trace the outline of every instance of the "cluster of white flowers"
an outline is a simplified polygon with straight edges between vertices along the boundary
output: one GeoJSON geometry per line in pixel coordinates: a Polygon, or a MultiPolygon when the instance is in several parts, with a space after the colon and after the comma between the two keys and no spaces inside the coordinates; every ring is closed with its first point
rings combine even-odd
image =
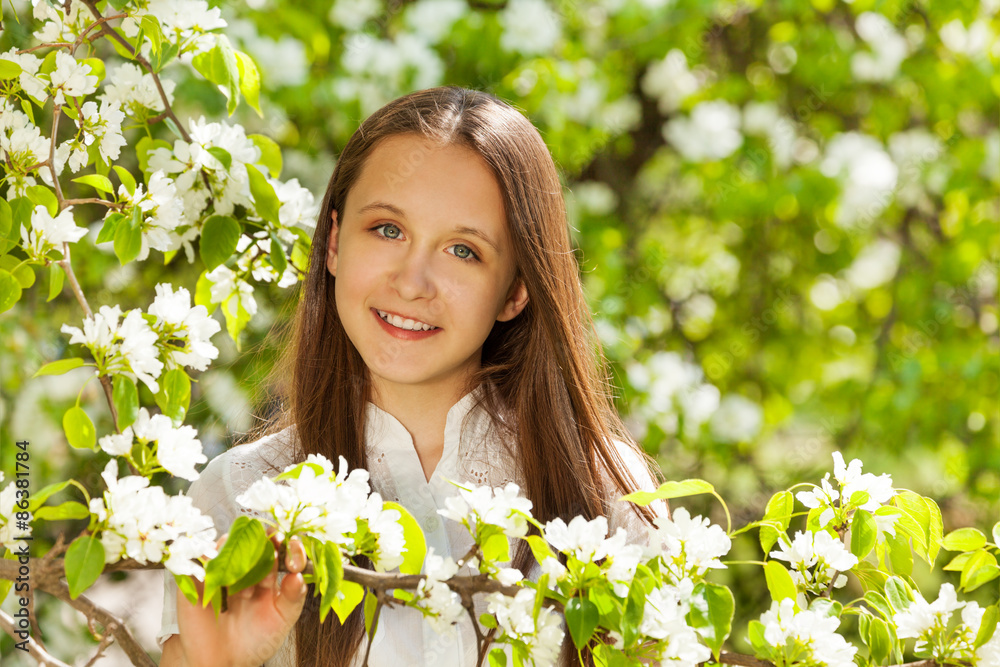
{"type": "Polygon", "coordinates": [[[500,45],[502,49],[526,55],[537,55],[549,53],[554,49],[561,35],[562,30],[559,16],[545,0],[509,0],[498,16],[502,30],[500,45]]]}
{"type": "MultiPolygon", "coordinates": [[[[621,597],[627,596],[638,565],[645,554],[641,546],[627,543],[628,537],[625,529],[620,527],[612,537],[608,537],[608,523],[606,518],[601,516],[589,521],[581,516],[576,516],[567,524],[559,517],[545,524],[545,537],[554,548],[584,563],[603,559],[607,559],[602,566],[605,575],[612,584],[614,592],[621,597]]],[[[549,571],[560,577],[562,573],[554,564],[548,564],[549,571]]],[[[555,559],[545,559],[547,563],[555,559]]]]}
{"type": "Polygon", "coordinates": [[[391,39],[372,39],[368,34],[354,33],[346,37],[341,63],[348,76],[336,79],[332,84],[333,93],[342,101],[358,100],[364,114],[370,114],[398,95],[398,90],[430,88],[441,84],[445,71],[444,61],[422,35],[402,31],[391,39]]]}
{"type": "Polygon", "coordinates": [[[176,174],[175,185],[183,200],[184,218],[197,221],[205,212],[210,200],[217,215],[230,215],[237,205],[253,209],[246,165],[257,163],[261,156],[260,150],[246,135],[243,126],[218,122],[206,122],[203,116],[189,122],[191,144],[179,139],[175,141],[173,149],[157,148],[148,153],[150,171],[162,170],[167,174],[176,174]],[[209,151],[213,148],[221,148],[229,154],[231,161],[228,169],[209,151]]]}
{"type": "MultiPolygon", "coordinates": [[[[30,524],[32,520],[32,513],[27,513],[27,519],[17,519],[17,513],[22,511],[14,505],[21,500],[16,487],[16,480],[12,480],[0,494],[0,545],[14,551],[18,549],[19,538],[31,536],[32,532],[30,524]]],[[[4,478],[3,472],[0,470],[0,484],[4,478]]]]}
{"type": "Polygon", "coordinates": [[[495,615],[501,632],[500,641],[506,638],[523,642],[528,652],[530,660],[538,667],[542,667],[555,664],[558,658],[564,635],[561,616],[546,606],[539,609],[537,624],[533,617],[536,592],[526,588],[519,591],[514,598],[498,593],[491,593],[486,598],[489,612],[495,615]]]}
{"type": "Polygon", "coordinates": [[[97,517],[106,563],[113,563],[125,557],[144,563],[162,563],[170,572],[180,575],[192,575],[200,579],[204,579],[204,568],[195,558],[213,558],[217,553],[215,545],[216,531],[212,519],[201,513],[186,495],[168,496],[160,486],[150,486],[148,478],[139,476],[118,477],[117,460],[111,460],[101,475],[108,487],[102,498],[91,498],[89,509],[97,517]]]}
{"type": "MultiPolygon", "coordinates": [[[[31,98],[41,103],[47,98],[46,82],[37,75],[43,60],[31,53],[18,54],[15,46],[0,56],[0,59],[7,60],[16,64],[22,69],[18,79],[18,83],[21,89],[31,98]]],[[[12,89],[11,93],[17,92],[12,89]]]]}
{"type": "Polygon", "coordinates": [[[745,106],[742,113],[743,131],[749,135],[759,135],[767,138],[773,161],[781,169],[787,169],[793,161],[806,162],[818,156],[818,149],[811,140],[800,138],[796,124],[792,119],[782,115],[777,104],[773,102],[751,102],[745,106]]]}
{"type": "Polygon", "coordinates": [[[868,11],[860,14],[855,23],[856,32],[870,46],[871,52],[861,51],[854,54],[851,61],[851,69],[855,78],[861,81],[874,81],[883,82],[891,80],[898,74],[901,63],[908,55],[909,47],[906,39],[895,30],[891,22],[882,14],[868,11]]]}
{"type": "Polygon", "coordinates": [[[118,102],[103,101],[99,110],[95,102],[89,101],[82,104],[77,120],[78,132],[76,137],[61,144],[57,150],[69,154],[68,163],[72,172],[77,172],[89,162],[88,147],[97,142],[99,152],[105,162],[111,163],[119,157],[121,149],[126,143],[121,131],[121,124],[125,117],[118,102]]]}
{"type": "Polygon", "coordinates": [[[146,311],[156,319],[151,328],[158,334],[163,357],[167,363],[203,371],[208,367],[209,362],[217,358],[218,350],[210,341],[211,337],[220,330],[221,326],[217,321],[209,317],[206,307],[202,305],[191,306],[191,297],[187,289],[181,288],[174,291],[172,285],[165,283],[155,285],[156,298],[146,311]]]}
{"type": "Polygon", "coordinates": [[[437,632],[443,634],[454,634],[454,625],[465,613],[460,597],[444,582],[456,575],[459,567],[451,557],[442,557],[434,552],[434,548],[429,546],[424,564],[425,579],[421,580],[415,592],[416,607],[424,612],[426,619],[437,632]]]}
{"type": "Polygon", "coordinates": [[[681,103],[700,89],[703,83],[688,67],[687,59],[684,53],[679,49],[674,48],[669,51],[663,59],[650,64],[641,82],[642,89],[648,96],[658,98],[658,108],[665,115],[674,112],[680,107],[681,103]]]}
{"type": "MultiPolygon", "coordinates": [[[[151,115],[161,113],[164,109],[163,100],[157,89],[152,74],[146,73],[137,65],[130,63],[124,63],[108,71],[108,77],[105,83],[102,100],[119,104],[128,115],[134,118],[144,119],[151,115]]],[[[173,102],[173,92],[176,85],[174,81],[162,77],[160,82],[169,104],[173,102]]]]}
{"type": "Polygon", "coordinates": [[[22,247],[31,259],[42,261],[46,261],[46,254],[53,251],[63,256],[63,243],[74,243],[80,240],[87,233],[87,229],[80,227],[75,224],[72,212],[72,207],[68,207],[54,217],[50,213],[46,207],[39,205],[31,213],[31,227],[21,227],[22,247]]]}
{"type": "Polygon", "coordinates": [[[292,534],[303,534],[340,545],[353,554],[362,549],[370,555],[377,570],[384,571],[398,567],[403,561],[405,542],[398,510],[384,509],[381,495],[370,492],[369,473],[362,469],[349,470],[345,459],[340,456],[338,473],[334,473],[332,463],[323,456],[311,454],[304,463],[286,467],[285,472],[298,476],[280,477],[277,482],[269,478],[258,480],[236,499],[237,503],[251,510],[262,513],[276,529],[279,541],[292,534]],[[371,550],[355,542],[362,521],[366,522],[367,532],[374,537],[375,545],[371,550]]]}
{"type": "Polygon", "coordinates": [[[157,355],[158,336],[150,327],[139,309],[128,311],[123,320],[120,306],[102,306],[98,312],[85,318],[82,329],[63,324],[60,331],[71,335],[70,344],[84,344],[96,361],[99,374],[104,375],[122,374],[142,381],[155,393],[160,389],[157,380],[163,369],[163,364],[157,355]]]}
{"type": "Polygon", "coordinates": [[[694,162],[703,162],[723,159],[736,151],[743,143],[743,137],[740,131],[741,114],[738,108],[723,100],[712,100],[699,103],[693,108],[689,117],[678,117],[670,120],[664,124],[662,131],[664,138],[679,151],[685,159],[694,162]]]}
{"type": "Polygon", "coordinates": [[[445,499],[445,509],[437,510],[440,515],[464,525],[474,537],[487,525],[499,526],[507,537],[523,537],[527,532],[527,521],[523,513],[530,513],[532,502],[521,496],[519,485],[509,482],[504,488],[493,488],[486,486],[458,486],[458,494],[445,499]]]}
{"type": "Polygon", "coordinates": [[[712,437],[720,442],[733,443],[748,441],[757,436],[763,424],[763,413],[759,405],[748,399],[735,395],[722,398],[718,387],[704,381],[704,373],[699,365],[685,360],[676,352],[656,352],[646,362],[632,361],[627,364],[626,370],[630,385],[644,395],[633,408],[633,413],[640,423],[652,422],[669,435],[677,435],[683,416],[683,435],[687,438],[697,438],[702,426],[708,423],[712,437]]]}
{"type": "Polygon", "coordinates": [[[0,158],[6,166],[5,182],[8,186],[7,199],[25,195],[28,188],[38,183],[31,174],[34,166],[48,158],[50,142],[47,138],[42,136],[38,127],[32,124],[28,115],[15,108],[8,98],[0,97],[0,158]]]}
{"type": "Polygon", "coordinates": [[[897,183],[898,169],[879,141],[871,136],[852,131],[838,134],[827,144],[824,155],[819,167],[823,175],[840,180],[842,190],[834,222],[842,228],[873,224],[878,215],[888,207],[897,183]]]}
{"type": "Polygon", "coordinates": [[[112,434],[102,437],[99,441],[100,448],[112,456],[122,456],[129,457],[136,438],[142,444],[151,446],[155,443],[155,456],[161,466],[173,475],[193,482],[199,476],[194,466],[207,461],[194,428],[188,425],[174,427],[172,420],[162,413],[150,416],[146,408],[140,408],[135,422],[118,434],[112,434]]]}
{"type": "Polygon", "coordinates": [[[77,61],[73,56],[62,50],[56,51],[55,62],[56,67],[49,75],[49,88],[54,96],[54,104],[62,106],[66,103],[66,96],[77,97],[93,94],[97,90],[98,78],[93,72],[89,64],[77,61]]]}
{"type": "MultiPolygon", "coordinates": [[[[803,491],[796,494],[796,498],[806,506],[812,509],[822,507],[824,508],[818,519],[820,528],[825,528],[836,516],[836,500],[843,499],[839,507],[846,509],[859,509],[874,513],[878,510],[896,494],[892,486],[892,477],[888,474],[876,475],[869,473],[862,473],[862,463],[860,459],[854,459],[846,466],[843,456],[838,450],[832,454],[834,462],[834,476],[840,487],[839,491],[832,486],[828,472],[821,481],[821,486],[809,491],[803,491]],[[856,506],[850,503],[852,498],[858,491],[868,495],[864,502],[856,506]]],[[[887,515],[875,515],[879,530],[895,535],[894,530],[895,516],[887,515]]]]}
{"type": "Polygon", "coordinates": [[[690,601],[693,591],[693,582],[689,579],[682,579],[675,585],[663,585],[650,592],[646,599],[643,617],[639,630],[641,634],[659,640],[658,655],[659,664],[680,667],[693,667],[711,658],[711,650],[700,642],[696,631],[687,624],[686,617],[690,609],[690,601]]]}
{"type": "MultiPolygon", "coordinates": [[[[161,171],[157,170],[150,175],[148,185],[145,189],[142,183],[137,184],[133,193],[129,193],[124,184],[120,186],[118,192],[120,201],[126,205],[125,212],[135,206],[141,210],[141,248],[137,257],[140,261],[147,258],[151,248],[165,252],[179,249],[183,243],[191,240],[189,235],[180,236],[175,230],[189,223],[181,206],[176,184],[161,171]]],[[[189,261],[193,261],[193,249],[186,247],[189,261]]]]}
{"type": "Polygon", "coordinates": [[[835,588],[841,588],[847,584],[847,577],[840,573],[848,571],[858,564],[858,558],[849,552],[841,540],[834,537],[824,530],[814,533],[798,531],[790,542],[786,542],[786,536],[782,533],[780,548],[770,553],[773,558],[790,563],[792,578],[801,591],[807,591],[817,594],[823,594],[832,581],[835,588]]]}
{"type": "Polygon", "coordinates": [[[958,601],[953,584],[945,583],[940,586],[937,600],[929,604],[917,591],[914,599],[906,610],[895,614],[893,620],[897,627],[897,636],[901,639],[912,638],[916,640],[914,650],[919,654],[927,655],[940,663],[977,658],[987,658],[990,654],[985,645],[976,651],[974,644],[986,611],[975,601],[964,602],[958,601]],[[961,611],[961,623],[952,630],[948,629],[951,616],[956,611],[961,611]]]}
{"type": "Polygon", "coordinates": [[[774,602],[769,610],[762,615],[760,620],[764,627],[764,639],[770,645],[790,655],[795,656],[795,664],[806,664],[818,667],[853,667],[854,663],[853,659],[857,649],[836,632],[841,621],[836,617],[827,615],[820,610],[806,610],[798,611],[793,600],[786,598],[778,602],[774,602]]]}
{"type": "Polygon", "coordinates": [[[257,311],[257,304],[253,294],[253,286],[245,280],[245,274],[240,275],[224,265],[220,265],[205,275],[210,284],[210,299],[212,303],[219,303],[230,312],[235,313],[241,308],[245,311],[248,316],[253,316],[257,311]]]}
{"type": "Polygon", "coordinates": [[[46,2],[40,2],[34,3],[33,14],[35,19],[43,22],[40,28],[33,33],[33,37],[40,43],[74,42],[93,21],[93,16],[84,3],[79,0],[70,0],[69,2],[52,5],[46,2]]]}
{"type": "Polygon", "coordinates": [[[206,0],[136,0],[134,8],[130,8],[129,17],[122,21],[122,30],[129,38],[135,38],[138,34],[142,17],[150,15],[157,19],[167,40],[180,48],[181,55],[187,57],[210,49],[216,45],[217,36],[209,33],[228,25],[221,17],[221,10],[217,7],[210,8],[206,0]]]}
{"type": "Polygon", "coordinates": [[[647,557],[660,555],[664,568],[677,582],[684,579],[702,577],[708,569],[722,569],[726,567],[719,559],[728,553],[733,543],[722,527],[711,523],[709,519],[698,516],[692,518],[686,508],[680,507],[673,510],[670,518],[659,516],[654,521],[655,527],[647,527],[650,545],[646,553],[647,557]]]}
{"type": "MultiPolygon", "coordinates": [[[[256,280],[262,282],[273,282],[277,280],[277,286],[283,288],[294,285],[298,280],[298,273],[294,266],[287,264],[283,273],[279,275],[277,271],[273,266],[270,254],[270,236],[267,231],[262,230],[254,233],[252,238],[245,235],[241,236],[235,249],[239,255],[236,265],[239,273],[243,275],[249,274],[256,280]]],[[[285,230],[285,234],[292,234],[285,230]]]]}

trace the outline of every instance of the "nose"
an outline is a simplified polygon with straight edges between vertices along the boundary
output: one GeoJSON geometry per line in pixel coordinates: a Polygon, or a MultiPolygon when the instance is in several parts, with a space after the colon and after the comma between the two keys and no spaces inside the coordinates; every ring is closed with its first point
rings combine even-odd
{"type": "Polygon", "coordinates": [[[422,298],[428,299],[435,297],[436,289],[431,264],[430,251],[411,246],[401,258],[391,278],[391,285],[404,300],[414,300],[422,298]]]}

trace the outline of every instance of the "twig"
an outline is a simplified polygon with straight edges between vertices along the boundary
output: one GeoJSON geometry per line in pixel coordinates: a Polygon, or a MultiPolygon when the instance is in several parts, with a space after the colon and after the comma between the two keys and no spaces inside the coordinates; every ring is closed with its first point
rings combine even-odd
{"type": "Polygon", "coordinates": [[[99,645],[95,653],[91,658],[83,667],[92,667],[99,658],[103,657],[103,654],[106,649],[114,640],[114,635],[110,633],[106,632],[102,637],[99,645]]]}
{"type": "Polygon", "coordinates": [[[52,176],[53,184],[59,204],[59,211],[62,211],[65,207],[63,203],[63,198],[58,176],[55,167],[54,158],[58,127],[61,114],[61,105],[54,105],[51,135],[50,142],[50,151],[48,161],[48,166],[52,176]]]}
{"type": "Polygon", "coordinates": [[[75,43],[71,42],[55,42],[51,43],[45,43],[17,51],[17,54],[20,55],[29,53],[46,48],[60,47],[65,48],[73,47],[75,43]]]}
{"type": "MultiPolygon", "coordinates": [[[[49,655],[30,635],[26,641],[29,655],[41,666],[62,667],[70,667],[67,664],[49,655]]],[[[12,617],[0,610],[0,627],[17,643],[18,638],[15,634],[16,631],[12,617]]]]}
{"type": "Polygon", "coordinates": [[[68,199],[63,201],[66,206],[76,205],[93,204],[102,205],[111,208],[120,208],[124,206],[124,203],[113,202],[97,198],[85,198],[81,199],[68,199]]]}
{"type": "Polygon", "coordinates": [[[369,656],[372,646],[372,640],[377,629],[377,626],[383,604],[378,602],[374,613],[363,662],[363,667],[368,667],[369,656]]]}
{"type": "MultiPolygon", "coordinates": [[[[70,595],[68,585],[62,581],[63,564],[62,560],[50,561],[46,567],[44,559],[33,558],[29,560],[31,586],[55,596],[83,614],[90,620],[100,622],[105,628],[107,633],[112,634],[135,667],[157,667],[124,623],[109,611],[98,605],[82,594],[73,600],[70,595]]],[[[18,575],[19,561],[0,560],[0,579],[15,580],[18,575]]]]}

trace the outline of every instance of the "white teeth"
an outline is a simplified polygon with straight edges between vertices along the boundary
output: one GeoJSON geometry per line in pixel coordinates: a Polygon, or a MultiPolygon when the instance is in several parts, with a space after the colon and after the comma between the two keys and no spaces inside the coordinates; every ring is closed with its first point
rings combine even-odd
{"type": "Polygon", "coordinates": [[[437,327],[410,319],[405,319],[401,317],[384,312],[386,311],[376,310],[380,317],[394,326],[401,329],[417,331],[425,331],[438,328],[437,327]]]}

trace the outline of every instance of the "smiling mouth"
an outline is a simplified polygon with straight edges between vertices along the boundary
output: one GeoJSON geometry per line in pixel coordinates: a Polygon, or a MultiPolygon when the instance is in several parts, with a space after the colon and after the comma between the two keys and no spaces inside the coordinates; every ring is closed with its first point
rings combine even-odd
{"type": "Polygon", "coordinates": [[[429,331],[440,328],[435,326],[411,319],[404,318],[378,309],[374,309],[381,319],[395,327],[400,329],[414,331],[429,331]]]}

